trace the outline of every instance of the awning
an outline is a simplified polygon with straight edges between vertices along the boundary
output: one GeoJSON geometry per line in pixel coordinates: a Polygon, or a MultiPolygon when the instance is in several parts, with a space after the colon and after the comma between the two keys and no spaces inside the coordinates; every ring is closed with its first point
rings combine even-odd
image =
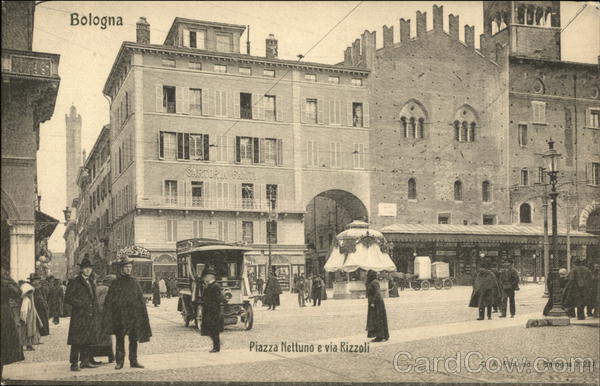
{"type": "MultiPolygon", "coordinates": [[[[440,224],[393,224],[382,229],[381,231],[389,242],[447,242],[486,243],[525,244],[539,244],[543,242],[544,231],[542,227],[518,225],[462,225],[440,224]]],[[[570,243],[576,245],[600,245],[600,237],[593,234],[576,231],[570,231],[570,243]]],[[[558,227],[558,244],[566,244],[566,227],[558,227]]],[[[548,235],[551,241],[551,230],[548,235]]]]}
{"type": "Polygon", "coordinates": [[[41,240],[50,237],[54,231],[59,222],[60,221],[40,211],[35,211],[35,236],[36,240],[41,240]]]}

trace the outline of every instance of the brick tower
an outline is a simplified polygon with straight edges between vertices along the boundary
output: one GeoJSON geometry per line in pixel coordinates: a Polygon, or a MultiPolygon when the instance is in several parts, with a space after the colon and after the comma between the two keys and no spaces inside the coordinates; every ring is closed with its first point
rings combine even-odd
{"type": "Polygon", "coordinates": [[[78,196],[77,177],[79,169],[82,165],[81,153],[81,128],[82,123],[81,116],[77,112],[76,106],[72,105],[68,114],[65,115],[66,127],[66,202],[66,206],[71,207],[73,199],[74,199],[78,196]]]}

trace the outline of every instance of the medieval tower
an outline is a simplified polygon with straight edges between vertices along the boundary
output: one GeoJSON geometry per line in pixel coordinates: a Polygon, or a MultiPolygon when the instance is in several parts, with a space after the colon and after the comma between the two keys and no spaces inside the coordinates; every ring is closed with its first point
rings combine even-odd
{"type": "Polygon", "coordinates": [[[67,207],[71,207],[74,199],[78,196],[77,177],[79,169],[82,165],[81,153],[81,116],[77,112],[76,106],[72,105],[68,114],[65,115],[66,127],[66,204],[67,207]]]}

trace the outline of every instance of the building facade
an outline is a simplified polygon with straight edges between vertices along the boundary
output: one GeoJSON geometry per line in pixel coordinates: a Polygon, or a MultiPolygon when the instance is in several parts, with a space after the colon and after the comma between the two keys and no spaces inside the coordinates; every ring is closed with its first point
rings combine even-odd
{"type": "Polygon", "coordinates": [[[2,154],[1,223],[2,237],[1,241],[2,255],[9,263],[11,277],[17,280],[26,279],[35,269],[40,243],[50,237],[58,221],[39,211],[40,198],[37,188],[37,151],[39,147],[39,134],[40,124],[50,119],[53,113],[60,80],[58,73],[59,55],[32,51],[35,2],[31,1],[2,2],[2,154]]]}
{"type": "Polygon", "coordinates": [[[134,243],[151,250],[157,276],[167,276],[175,273],[175,242],[186,238],[204,237],[249,244],[253,251],[248,254],[252,272],[264,277],[267,262],[268,240],[272,245],[271,265],[275,265],[282,284],[289,289],[291,276],[305,271],[305,213],[316,196],[328,196],[357,207],[361,217],[366,217],[369,198],[369,182],[365,159],[368,141],[369,105],[366,83],[369,70],[277,59],[277,40],[271,36],[266,39],[267,57],[258,57],[240,53],[239,42],[244,26],[176,18],[164,44],[150,44],[149,29],[145,18],[138,22],[137,43],[123,43],[104,89],[104,94],[111,98],[112,209],[114,213],[113,235],[117,248],[134,243]]]}

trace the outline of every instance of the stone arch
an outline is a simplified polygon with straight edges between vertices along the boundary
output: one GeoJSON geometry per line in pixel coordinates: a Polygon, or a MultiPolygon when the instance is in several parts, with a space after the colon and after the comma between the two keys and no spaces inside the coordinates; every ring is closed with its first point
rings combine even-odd
{"type": "Polygon", "coordinates": [[[545,85],[541,78],[536,78],[533,85],[533,89],[534,93],[539,94],[545,94],[545,85]]]}
{"type": "Polygon", "coordinates": [[[590,218],[590,214],[593,218],[594,215],[598,215],[598,211],[600,211],[600,202],[594,201],[585,207],[581,212],[579,219],[579,228],[581,231],[588,232],[588,221],[590,218]]]}
{"type": "Polygon", "coordinates": [[[163,254],[159,256],[154,260],[155,265],[156,264],[176,264],[176,261],[174,257],[169,254],[163,254]]]}
{"type": "Polygon", "coordinates": [[[428,115],[427,111],[422,103],[416,99],[412,98],[404,104],[399,113],[401,124],[401,130],[405,138],[423,138],[425,134],[425,126],[428,121],[428,115]]]}

